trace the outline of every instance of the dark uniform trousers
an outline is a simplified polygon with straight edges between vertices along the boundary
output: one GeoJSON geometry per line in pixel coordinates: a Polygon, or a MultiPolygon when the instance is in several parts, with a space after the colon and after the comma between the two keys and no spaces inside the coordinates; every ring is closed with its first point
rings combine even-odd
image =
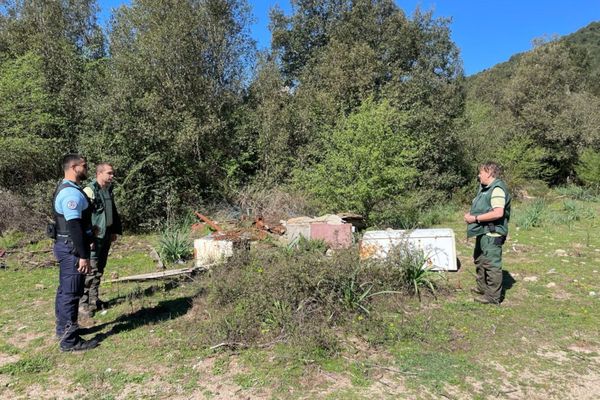
{"type": "Polygon", "coordinates": [[[80,273],[77,269],[78,268],[79,258],[73,254],[73,243],[68,239],[59,239],[55,241],[54,250],[54,254],[59,263],[59,284],[56,296],[55,309],[56,323],[56,333],[60,340],[62,346],[69,347],[77,343],[79,338],[78,333],[78,310],[79,300],[83,293],[85,275],[80,273]]]}

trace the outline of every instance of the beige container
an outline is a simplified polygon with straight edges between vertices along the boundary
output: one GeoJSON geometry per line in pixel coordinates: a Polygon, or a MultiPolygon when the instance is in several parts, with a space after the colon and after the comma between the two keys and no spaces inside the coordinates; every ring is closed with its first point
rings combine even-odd
{"type": "Polygon", "coordinates": [[[195,264],[199,267],[215,263],[223,262],[228,258],[234,255],[235,252],[240,250],[249,248],[249,240],[238,240],[234,241],[230,240],[216,240],[211,237],[205,237],[194,240],[194,252],[195,264]]]}

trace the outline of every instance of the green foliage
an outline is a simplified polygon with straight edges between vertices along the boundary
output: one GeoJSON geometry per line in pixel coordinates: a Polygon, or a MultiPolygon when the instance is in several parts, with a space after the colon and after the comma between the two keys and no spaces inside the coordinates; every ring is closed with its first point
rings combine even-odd
{"type": "Polygon", "coordinates": [[[303,235],[299,235],[287,244],[286,248],[290,253],[297,252],[302,253],[309,252],[313,252],[323,254],[325,253],[328,247],[325,241],[320,239],[306,239],[303,235]]]}
{"type": "Polygon", "coordinates": [[[249,37],[248,6],[244,0],[198,2],[186,0],[171,4],[156,0],[149,0],[120,7],[115,14],[111,28],[111,57],[107,73],[106,96],[97,100],[93,122],[98,125],[102,133],[83,136],[81,142],[93,160],[112,161],[123,177],[117,197],[125,218],[131,226],[156,225],[169,209],[178,212],[201,202],[203,197],[225,195],[232,182],[236,182],[247,152],[237,140],[235,124],[238,120],[237,110],[241,105],[247,62],[251,60],[253,47],[249,37]]]}
{"type": "MultiPolygon", "coordinates": [[[[272,128],[267,131],[274,143],[287,143],[288,147],[282,152],[268,154],[280,166],[277,170],[285,173],[285,168],[295,171],[320,164],[323,159],[332,156],[322,150],[330,147],[332,131],[343,130],[346,116],[359,112],[361,105],[371,99],[377,104],[387,100],[391,112],[401,114],[405,121],[405,133],[420,141],[421,150],[414,165],[422,174],[417,180],[419,185],[443,191],[463,182],[464,172],[461,149],[457,146],[455,122],[462,111],[463,97],[461,82],[462,73],[457,47],[450,39],[449,20],[431,18],[433,13],[422,13],[417,9],[411,19],[391,0],[372,1],[368,0],[353,1],[322,0],[294,2],[293,14],[287,16],[277,8],[271,15],[273,38],[273,56],[280,60],[281,69],[271,74],[273,82],[280,82],[276,101],[267,101],[270,106],[279,106],[277,114],[263,121],[272,128]],[[285,124],[277,123],[281,117],[285,124]],[[280,97],[288,97],[282,103],[280,97]],[[290,161],[295,168],[289,169],[290,161]]],[[[257,106],[257,111],[265,110],[257,106]]]]}
{"type": "Polygon", "coordinates": [[[486,113],[474,113],[468,116],[473,123],[465,130],[467,136],[492,137],[491,146],[481,146],[481,141],[474,149],[493,154],[493,159],[502,160],[507,166],[508,175],[519,185],[530,178],[543,179],[550,183],[563,183],[573,176],[582,149],[599,142],[598,129],[600,99],[591,86],[590,59],[586,48],[573,45],[571,40],[538,40],[533,50],[515,57],[508,62],[469,80],[469,103],[485,104],[486,113]],[[483,128],[487,131],[477,130],[473,126],[483,128]]]}
{"type": "Polygon", "coordinates": [[[431,190],[413,190],[402,196],[389,198],[381,203],[373,210],[370,220],[372,224],[381,228],[410,229],[423,228],[427,228],[440,223],[446,219],[453,218],[452,214],[454,206],[443,192],[431,190]],[[432,204],[436,204],[436,207],[431,207],[432,204]]]}
{"type": "Polygon", "coordinates": [[[539,198],[526,205],[522,208],[516,209],[514,221],[517,225],[523,229],[529,229],[535,227],[542,227],[547,217],[547,205],[546,200],[542,198],[539,198]]]}
{"type": "Polygon", "coordinates": [[[596,217],[596,211],[588,205],[584,204],[572,199],[563,200],[562,209],[558,212],[553,213],[552,217],[553,223],[565,225],[571,230],[577,221],[585,221],[591,224],[593,224],[596,217]]]}
{"type": "Polygon", "coordinates": [[[7,249],[11,249],[20,246],[25,238],[25,236],[22,232],[16,231],[8,231],[0,230],[1,235],[0,236],[0,249],[6,250],[7,249]]]}
{"type": "Polygon", "coordinates": [[[579,162],[576,167],[577,177],[588,187],[597,191],[600,190],[600,152],[594,150],[590,148],[586,148],[582,153],[579,159],[579,162]]]}
{"type": "Polygon", "coordinates": [[[424,250],[412,247],[409,243],[401,243],[390,250],[388,257],[384,262],[385,265],[398,271],[401,278],[401,283],[405,289],[409,290],[409,292],[417,296],[421,302],[421,293],[422,289],[429,290],[432,294],[436,295],[436,287],[438,287],[439,273],[432,271],[428,256],[424,250]]]}
{"type": "Polygon", "coordinates": [[[0,137],[0,187],[2,187],[20,192],[23,192],[37,183],[49,180],[57,180],[62,169],[59,165],[59,161],[64,147],[64,142],[57,139],[48,139],[32,136],[24,136],[22,137],[0,137]]]}
{"type": "MultiPolygon", "coordinates": [[[[200,298],[210,318],[199,320],[196,326],[204,340],[209,343],[223,341],[248,344],[266,342],[275,338],[283,338],[292,343],[310,343],[326,351],[337,348],[334,337],[337,328],[353,329],[349,322],[356,318],[376,318],[371,323],[377,324],[379,312],[392,312],[398,306],[386,303],[386,299],[398,299],[402,294],[421,295],[424,287],[431,291],[437,286],[431,272],[417,273],[408,270],[410,262],[406,260],[391,266],[382,262],[360,262],[356,251],[337,251],[330,257],[324,257],[322,253],[313,251],[296,251],[291,253],[285,250],[261,249],[259,254],[250,253],[237,255],[225,265],[215,268],[209,278],[207,293],[200,298]],[[378,312],[373,311],[376,303],[378,312]]],[[[420,257],[410,252],[414,258],[420,257]]]]}
{"type": "Polygon", "coordinates": [[[369,218],[375,207],[387,200],[408,191],[415,180],[417,172],[415,166],[415,155],[418,149],[416,141],[410,137],[404,125],[405,116],[394,111],[387,102],[378,104],[368,100],[356,113],[351,115],[340,124],[340,128],[334,130],[322,161],[305,171],[297,171],[294,178],[297,185],[313,195],[326,210],[344,210],[358,212],[369,218]]]}
{"type": "Polygon", "coordinates": [[[559,195],[582,201],[594,201],[598,199],[598,193],[594,190],[577,185],[573,184],[569,184],[571,185],[561,186],[554,188],[555,192],[559,195]]]}
{"type": "Polygon", "coordinates": [[[30,52],[17,58],[6,61],[0,65],[0,103],[0,137],[41,137],[45,138],[54,137],[64,128],[65,120],[55,112],[58,106],[58,100],[47,89],[48,82],[44,73],[44,67],[42,58],[30,52]]]}
{"type": "Polygon", "coordinates": [[[190,258],[192,254],[192,244],[187,231],[182,228],[167,228],[162,233],[159,242],[159,253],[162,259],[168,262],[177,262],[181,260],[185,260],[190,258]]]}

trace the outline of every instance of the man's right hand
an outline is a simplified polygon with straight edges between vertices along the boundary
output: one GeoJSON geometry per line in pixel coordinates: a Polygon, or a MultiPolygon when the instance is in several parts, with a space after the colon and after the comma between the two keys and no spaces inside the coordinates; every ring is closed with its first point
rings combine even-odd
{"type": "Polygon", "coordinates": [[[91,267],[90,260],[88,259],[79,259],[79,262],[78,271],[83,274],[89,274],[91,271],[91,267]]]}

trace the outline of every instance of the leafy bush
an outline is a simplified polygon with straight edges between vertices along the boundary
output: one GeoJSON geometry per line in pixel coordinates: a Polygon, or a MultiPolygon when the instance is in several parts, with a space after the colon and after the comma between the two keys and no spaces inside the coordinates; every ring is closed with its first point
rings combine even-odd
{"type": "Polygon", "coordinates": [[[533,227],[538,227],[543,226],[546,216],[546,211],[547,205],[545,199],[541,198],[542,199],[536,199],[527,205],[523,208],[519,210],[515,210],[515,221],[518,226],[524,229],[529,229],[533,227]]]}
{"type": "Polygon", "coordinates": [[[168,262],[177,262],[181,260],[185,260],[190,258],[192,254],[192,244],[187,231],[182,228],[167,228],[162,233],[159,243],[159,253],[162,259],[168,262]]]}
{"type": "Polygon", "coordinates": [[[596,191],[600,189],[600,153],[587,147],[580,156],[579,162],[576,166],[577,177],[588,187],[595,189],[596,191]]]}
{"type": "Polygon", "coordinates": [[[455,204],[442,193],[428,190],[415,190],[403,196],[390,199],[383,202],[375,208],[371,214],[371,223],[381,228],[391,227],[397,229],[405,229],[428,228],[440,223],[454,218],[455,204]]]}
{"type": "Polygon", "coordinates": [[[307,239],[303,236],[299,235],[290,242],[286,247],[289,253],[297,252],[301,253],[306,252],[315,252],[319,254],[324,254],[328,248],[327,244],[324,240],[318,239],[307,239]]]}
{"type": "Polygon", "coordinates": [[[214,269],[208,278],[206,294],[200,296],[194,301],[202,303],[202,316],[193,329],[200,330],[204,345],[219,342],[252,344],[281,340],[321,346],[321,350],[330,351],[337,349],[335,337],[339,335],[339,329],[353,329],[352,320],[369,318],[369,323],[380,323],[379,313],[394,313],[405,295],[421,296],[424,287],[434,293],[438,281],[429,269],[422,270],[424,259],[422,254],[411,252],[392,263],[373,260],[361,263],[355,250],[339,251],[327,258],[313,248],[313,251],[289,251],[285,249],[261,249],[259,254],[248,252],[236,255],[227,263],[214,269]],[[385,307],[392,298],[396,302],[385,307]]]}
{"type": "Polygon", "coordinates": [[[548,179],[552,173],[544,163],[544,159],[548,151],[537,145],[534,140],[528,137],[512,137],[508,142],[503,142],[498,150],[498,160],[504,168],[504,173],[507,183],[512,187],[519,187],[531,181],[531,179],[548,179]]]}
{"type": "Polygon", "coordinates": [[[340,121],[339,128],[333,131],[321,162],[306,169],[295,171],[294,180],[297,186],[313,196],[325,211],[350,211],[357,212],[370,219],[374,210],[383,203],[409,191],[417,176],[416,163],[418,144],[411,136],[407,127],[408,116],[392,108],[388,102],[376,103],[372,101],[366,101],[357,112],[340,121]]]}
{"type": "Polygon", "coordinates": [[[57,180],[62,175],[62,171],[59,165],[61,156],[64,151],[64,142],[57,139],[46,139],[30,136],[16,138],[0,136],[0,187],[21,192],[26,188],[38,182],[50,180],[57,180]]]}
{"type": "Polygon", "coordinates": [[[576,200],[568,199],[563,201],[562,208],[560,211],[554,213],[552,219],[554,223],[566,225],[571,229],[574,223],[581,220],[594,221],[596,217],[596,209],[580,204],[576,200]]]}

